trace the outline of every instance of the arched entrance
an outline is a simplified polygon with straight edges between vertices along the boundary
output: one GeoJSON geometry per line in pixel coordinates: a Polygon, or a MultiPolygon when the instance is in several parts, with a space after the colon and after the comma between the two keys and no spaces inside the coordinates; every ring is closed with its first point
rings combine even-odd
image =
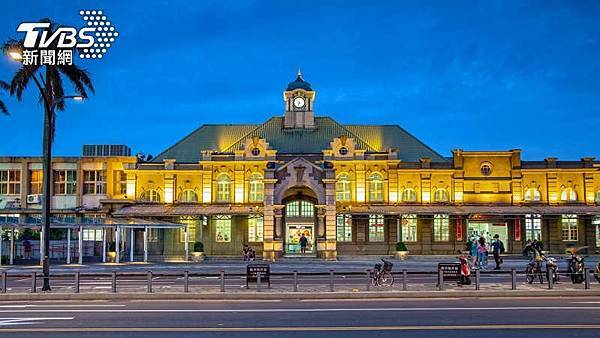
{"type": "Polygon", "coordinates": [[[283,211],[284,225],[284,254],[289,256],[302,255],[316,255],[316,212],[315,205],[317,201],[316,197],[310,189],[303,187],[301,188],[291,188],[286,192],[286,196],[282,201],[285,206],[283,211]],[[307,244],[305,254],[301,253],[301,248],[300,241],[303,235],[307,240],[307,244]]]}

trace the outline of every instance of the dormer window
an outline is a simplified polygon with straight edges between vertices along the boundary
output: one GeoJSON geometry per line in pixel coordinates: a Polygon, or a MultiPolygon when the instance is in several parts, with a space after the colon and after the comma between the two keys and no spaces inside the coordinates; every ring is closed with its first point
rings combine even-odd
{"type": "Polygon", "coordinates": [[[348,153],[348,149],[345,147],[341,147],[339,150],[339,154],[343,156],[347,155],[348,153]]]}
{"type": "Polygon", "coordinates": [[[259,156],[261,152],[259,148],[256,147],[252,149],[251,152],[252,156],[259,156]]]}

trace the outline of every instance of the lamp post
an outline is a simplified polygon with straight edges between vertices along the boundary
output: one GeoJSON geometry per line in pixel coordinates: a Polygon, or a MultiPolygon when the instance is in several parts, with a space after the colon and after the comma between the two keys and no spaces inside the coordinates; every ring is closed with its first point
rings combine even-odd
{"type": "MultiPolygon", "coordinates": [[[[49,277],[50,272],[49,251],[49,243],[50,245],[49,235],[51,219],[51,194],[50,194],[52,170],[52,143],[53,137],[52,132],[53,120],[55,116],[54,112],[57,105],[63,102],[67,99],[71,99],[79,101],[83,100],[83,96],[76,96],[72,95],[55,98],[48,96],[42,84],[27,66],[22,66],[25,70],[34,81],[42,97],[44,105],[44,120],[43,143],[43,187],[42,210],[42,233],[43,259],[42,263],[43,273],[43,284],[42,291],[51,291],[49,277]]],[[[22,60],[22,54],[18,51],[13,50],[8,52],[9,56],[16,61],[22,60]]]]}

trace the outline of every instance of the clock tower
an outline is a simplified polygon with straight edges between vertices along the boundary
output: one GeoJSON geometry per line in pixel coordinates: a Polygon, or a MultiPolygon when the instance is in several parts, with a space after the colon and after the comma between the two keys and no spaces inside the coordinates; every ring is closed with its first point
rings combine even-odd
{"type": "Polygon", "coordinates": [[[300,70],[298,70],[297,78],[294,82],[289,83],[284,93],[285,109],[284,124],[284,128],[299,128],[310,129],[315,128],[315,121],[314,117],[313,104],[315,97],[315,92],[311,87],[310,83],[306,82],[303,78],[300,70]]]}

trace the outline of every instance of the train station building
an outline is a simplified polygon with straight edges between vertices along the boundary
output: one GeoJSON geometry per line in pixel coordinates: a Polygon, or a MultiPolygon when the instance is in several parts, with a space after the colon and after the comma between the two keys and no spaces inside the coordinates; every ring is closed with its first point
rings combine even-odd
{"type": "MultiPolygon", "coordinates": [[[[440,154],[398,125],[347,125],[324,114],[317,114],[317,95],[300,73],[283,91],[282,111],[261,124],[203,124],[149,161],[132,156],[127,146],[86,146],[81,157],[56,157],[53,161],[51,259],[107,260],[106,254],[116,250],[120,260],[188,260],[196,242],[202,242],[206,256],[241,256],[243,244],[249,244],[265,259],[305,256],[333,259],[345,255],[388,255],[396,253],[396,242],[404,242],[411,254],[452,254],[462,249],[473,236],[501,236],[509,253],[520,254],[527,239],[540,239],[548,251],[559,253],[571,246],[584,246],[600,250],[600,162],[588,157],[572,161],[565,161],[550,157],[536,161],[521,160],[521,150],[471,151],[456,149],[448,154],[440,154]],[[303,234],[308,240],[307,253],[300,253],[299,239],[303,234]]],[[[0,157],[0,219],[3,262],[39,258],[39,232],[42,186],[41,157],[0,157]],[[22,244],[27,239],[34,247],[28,256],[22,244]]]]}

